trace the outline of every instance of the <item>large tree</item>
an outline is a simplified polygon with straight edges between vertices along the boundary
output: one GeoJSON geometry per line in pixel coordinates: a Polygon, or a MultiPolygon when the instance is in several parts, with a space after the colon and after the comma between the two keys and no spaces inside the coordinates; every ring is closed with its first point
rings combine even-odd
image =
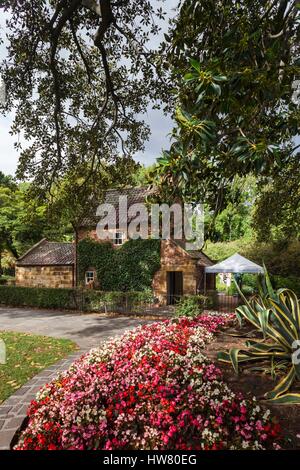
{"type": "Polygon", "coordinates": [[[177,108],[174,114],[176,121],[171,147],[159,161],[157,176],[166,193],[172,196],[178,191],[185,199],[197,201],[204,200],[217,210],[221,210],[226,204],[226,195],[236,175],[244,176],[248,174],[272,178],[293,159],[296,151],[294,140],[299,133],[300,109],[295,90],[300,74],[300,17],[299,2],[286,0],[183,0],[178,15],[172,23],[163,48],[167,58],[164,64],[177,85],[177,108]]]}
{"type": "Polygon", "coordinates": [[[253,224],[256,229],[259,240],[266,241],[270,240],[275,241],[287,241],[293,239],[300,240],[300,172],[299,161],[300,153],[291,158],[288,164],[282,168],[271,178],[266,179],[264,183],[260,198],[257,203],[254,215],[253,224]]]}
{"type": "Polygon", "coordinates": [[[41,191],[50,188],[64,174],[86,164],[87,179],[106,162],[111,163],[121,154],[129,156],[142,149],[149,130],[139,116],[146,111],[149,100],[161,98],[165,85],[156,74],[157,55],[149,46],[149,38],[160,31],[156,21],[164,16],[158,1],[141,0],[0,0],[0,7],[7,13],[6,38],[8,45],[8,53],[0,68],[0,72],[6,84],[7,100],[1,111],[7,112],[16,109],[16,114],[12,128],[14,135],[22,132],[29,145],[22,149],[20,145],[20,162],[16,176],[34,178],[36,187],[41,191]]]}

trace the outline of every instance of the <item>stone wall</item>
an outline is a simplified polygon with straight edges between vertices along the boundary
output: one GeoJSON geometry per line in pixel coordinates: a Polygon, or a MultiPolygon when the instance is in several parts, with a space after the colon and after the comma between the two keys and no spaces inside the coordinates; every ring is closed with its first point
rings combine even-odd
{"type": "MultiPolygon", "coordinates": [[[[94,240],[98,242],[108,241],[112,242],[112,238],[114,237],[116,232],[121,232],[125,233],[120,229],[112,230],[111,229],[106,231],[111,234],[111,239],[108,235],[106,240],[99,240],[98,235],[97,237],[96,229],[81,228],[78,232],[78,241],[85,240],[83,239],[89,238],[94,240]]],[[[125,243],[128,239],[124,237],[123,242],[125,243]]],[[[118,246],[120,245],[115,245],[118,246]]]]}
{"type": "Polygon", "coordinates": [[[73,266],[16,266],[16,286],[33,287],[65,288],[70,288],[74,287],[74,283],[73,266]]]}
{"type": "Polygon", "coordinates": [[[165,304],[167,301],[167,272],[172,271],[181,271],[183,274],[183,295],[192,294],[196,294],[197,290],[197,284],[199,276],[196,261],[192,258],[180,247],[170,240],[163,240],[161,244],[161,267],[154,277],[152,286],[153,288],[154,296],[158,298],[160,303],[165,304]]]}

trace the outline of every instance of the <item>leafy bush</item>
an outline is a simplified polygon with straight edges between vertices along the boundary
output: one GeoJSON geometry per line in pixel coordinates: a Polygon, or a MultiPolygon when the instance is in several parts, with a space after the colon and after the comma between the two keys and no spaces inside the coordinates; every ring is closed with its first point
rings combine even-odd
{"type": "Polygon", "coordinates": [[[280,425],[270,416],[270,412],[260,408],[255,400],[245,400],[241,394],[232,392],[222,378],[221,371],[203,355],[203,349],[213,338],[214,333],[231,321],[232,317],[203,316],[190,320],[185,318],[170,320],[136,328],[90,352],[75,362],[71,367],[42,388],[28,410],[28,426],[22,433],[15,449],[24,450],[166,450],[270,449],[279,448],[281,433],[280,425]]]}
{"type": "Polygon", "coordinates": [[[200,295],[191,295],[182,297],[176,306],[175,314],[178,318],[183,316],[192,318],[196,317],[203,312],[204,309],[208,306],[209,302],[208,296],[200,295]]]}
{"type": "Polygon", "coordinates": [[[253,295],[255,291],[253,287],[248,285],[243,285],[242,288],[242,292],[245,296],[249,296],[253,295]]]}
{"type": "Polygon", "coordinates": [[[274,291],[267,272],[260,280],[259,289],[260,295],[253,298],[249,301],[244,297],[245,305],[236,308],[238,320],[244,319],[261,332],[263,337],[263,341],[250,341],[246,342],[247,349],[232,348],[229,352],[220,352],[218,356],[220,361],[232,363],[234,370],[238,373],[239,365],[255,361],[269,361],[269,365],[264,369],[271,371],[278,369],[285,372],[284,376],[272,391],[266,393],[266,398],[278,404],[300,404],[300,393],[288,393],[294,383],[300,380],[300,366],[297,355],[300,342],[300,304],[295,293],[288,289],[281,289],[274,291]]]}
{"type": "Polygon", "coordinates": [[[273,284],[276,289],[279,289],[284,287],[294,291],[297,295],[299,299],[300,297],[300,277],[289,277],[275,276],[271,276],[271,279],[273,284]]]}
{"type": "Polygon", "coordinates": [[[142,291],[151,288],[154,274],[160,269],[160,240],[148,239],[129,240],[125,244],[118,248],[114,248],[109,242],[100,242],[90,239],[80,240],[78,247],[78,259],[79,277],[82,282],[84,281],[85,272],[92,267],[96,268],[97,276],[102,291],[142,291]]]}
{"type": "Polygon", "coordinates": [[[112,311],[117,312],[122,311],[132,312],[140,310],[144,308],[153,302],[153,296],[150,290],[138,292],[106,292],[94,290],[61,289],[43,288],[34,288],[14,286],[0,286],[0,304],[15,306],[24,306],[42,308],[73,309],[87,311],[107,312],[112,311]]]}
{"type": "Polygon", "coordinates": [[[154,302],[153,295],[151,290],[149,290],[138,292],[106,292],[93,290],[83,292],[84,300],[84,308],[86,311],[107,312],[138,312],[154,302]]]}
{"type": "Polygon", "coordinates": [[[73,289],[40,288],[34,288],[14,286],[0,286],[0,304],[15,306],[26,306],[42,308],[73,309],[77,308],[76,297],[76,291],[73,289]]]}

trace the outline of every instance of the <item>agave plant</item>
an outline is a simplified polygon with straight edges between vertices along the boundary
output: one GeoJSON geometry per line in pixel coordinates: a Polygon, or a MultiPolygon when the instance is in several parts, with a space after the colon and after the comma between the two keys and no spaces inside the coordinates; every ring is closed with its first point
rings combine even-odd
{"type": "Polygon", "coordinates": [[[260,361],[269,362],[269,367],[283,371],[284,375],[274,389],[265,395],[266,399],[279,404],[300,404],[300,393],[290,393],[293,383],[300,380],[300,303],[295,293],[288,289],[279,289],[276,293],[273,289],[267,271],[259,281],[259,294],[248,301],[240,291],[245,304],[236,309],[237,316],[240,322],[244,319],[262,333],[262,341],[246,341],[246,349],[233,348],[226,352],[218,353],[218,360],[232,364],[234,369],[238,374],[240,364],[252,362],[256,363],[260,361]]]}

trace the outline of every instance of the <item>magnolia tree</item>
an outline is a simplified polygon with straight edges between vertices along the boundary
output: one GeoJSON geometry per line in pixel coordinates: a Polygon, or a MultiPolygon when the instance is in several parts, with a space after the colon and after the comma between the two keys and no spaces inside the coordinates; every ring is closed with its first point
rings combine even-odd
{"type": "Polygon", "coordinates": [[[157,170],[158,179],[172,199],[178,193],[186,199],[205,201],[214,209],[220,210],[226,201],[226,195],[236,175],[243,176],[253,174],[259,178],[264,177],[266,182],[276,178],[295,156],[298,147],[295,140],[299,132],[300,115],[298,86],[300,74],[300,27],[300,1],[280,0],[225,0],[183,0],[178,15],[174,18],[162,49],[168,60],[163,61],[177,86],[177,108],[175,112],[176,126],[173,133],[173,144],[160,160],[157,170]]]}
{"type": "Polygon", "coordinates": [[[159,33],[159,21],[165,17],[159,0],[153,2],[141,0],[9,0],[0,2],[0,7],[6,16],[5,40],[7,44],[7,55],[0,68],[0,73],[6,84],[6,104],[2,103],[2,112],[16,111],[12,129],[13,134],[22,133],[28,144],[23,150],[18,142],[17,148],[21,151],[17,177],[33,177],[39,190],[51,188],[58,177],[76,170],[77,165],[86,167],[85,173],[87,180],[104,165],[112,164],[120,154],[129,157],[141,148],[150,131],[139,116],[146,111],[149,100],[162,98],[166,89],[165,84],[156,73],[158,54],[148,46],[150,38],[159,33]]]}

